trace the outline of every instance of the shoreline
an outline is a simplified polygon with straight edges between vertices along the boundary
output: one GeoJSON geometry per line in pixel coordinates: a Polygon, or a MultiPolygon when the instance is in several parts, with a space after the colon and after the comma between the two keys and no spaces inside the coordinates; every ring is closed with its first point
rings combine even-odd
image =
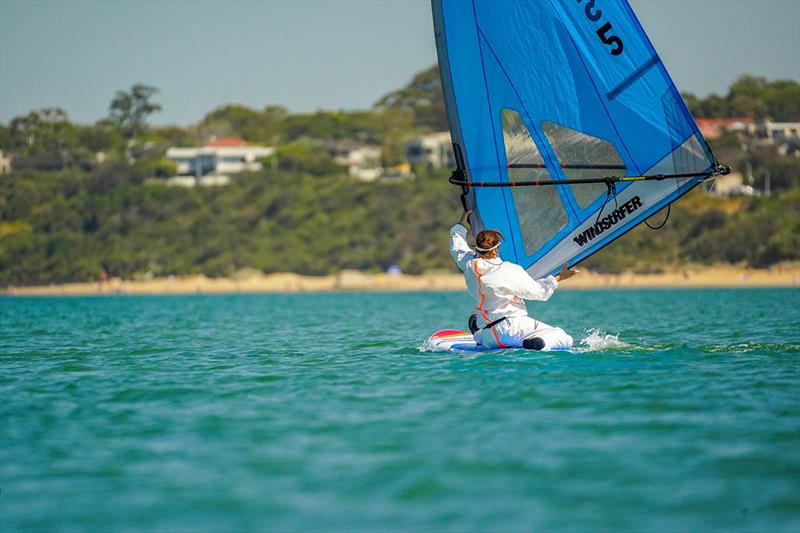
{"type": "MultiPolygon", "coordinates": [[[[83,282],[34,286],[4,287],[0,292],[3,296],[32,296],[141,294],[145,295],[254,293],[379,292],[461,291],[466,289],[462,273],[430,273],[416,276],[408,275],[373,274],[357,271],[343,271],[338,274],[325,276],[303,276],[291,273],[281,273],[243,277],[209,278],[203,275],[155,278],[144,280],[124,280],[116,278],[100,282],[83,282]]],[[[766,269],[746,269],[727,266],[688,268],[656,274],[639,274],[631,272],[616,274],[604,274],[579,269],[581,274],[560,285],[564,290],[600,289],[661,288],[800,288],[800,265],[784,265],[766,269]]]]}

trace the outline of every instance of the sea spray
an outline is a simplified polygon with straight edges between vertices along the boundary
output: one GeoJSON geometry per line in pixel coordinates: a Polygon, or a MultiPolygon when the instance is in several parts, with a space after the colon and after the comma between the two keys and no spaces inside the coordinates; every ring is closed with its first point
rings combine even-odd
{"type": "Polygon", "coordinates": [[[619,339],[619,334],[613,335],[607,333],[599,329],[593,328],[585,331],[586,336],[580,340],[579,344],[582,346],[575,351],[583,353],[588,352],[593,352],[624,348],[630,348],[631,345],[619,339]]]}

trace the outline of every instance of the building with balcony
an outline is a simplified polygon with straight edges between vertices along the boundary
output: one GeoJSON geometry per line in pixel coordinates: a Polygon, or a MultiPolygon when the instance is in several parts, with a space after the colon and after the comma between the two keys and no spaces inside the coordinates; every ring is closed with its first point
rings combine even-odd
{"type": "Polygon", "coordinates": [[[179,148],[175,147],[167,149],[166,158],[176,162],[178,177],[194,177],[198,183],[219,184],[228,181],[224,177],[237,173],[260,170],[262,166],[260,160],[273,154],[275,149],[271,147],[249,145],[243,140],[236,138],[227,138],[218,140],[212,140],[204,147],[179,148]]]}

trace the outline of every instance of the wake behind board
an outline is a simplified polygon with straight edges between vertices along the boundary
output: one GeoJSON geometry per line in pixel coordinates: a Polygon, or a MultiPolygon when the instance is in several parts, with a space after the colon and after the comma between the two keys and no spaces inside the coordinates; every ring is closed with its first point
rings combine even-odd
{"type": "MultiPolygon", "coordinates": [[[[428,345],[434,351],[444,351],[467,352],[483,353],[500,352],[511,349],[522,349],[521,347],[501,348],[490,348],[480,345],[475,342],[471,333],[459,330],[454,330],[450,329],[436,332],[428,339],[428,345]]],[[[556,348],[549,351],[561,351],[572,352],[567,348],[556,348]]]]}

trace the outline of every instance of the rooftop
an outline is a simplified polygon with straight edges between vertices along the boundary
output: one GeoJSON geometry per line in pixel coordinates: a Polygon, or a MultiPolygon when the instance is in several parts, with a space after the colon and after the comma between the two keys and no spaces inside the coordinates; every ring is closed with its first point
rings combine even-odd
{"type": "Polygon", "coordinates": [[[211,147],[236,147],[247,146],[248,142],[238,137],[231,136],[217,139],[212,139],[207,142],[206,146],[211,147]]]}

